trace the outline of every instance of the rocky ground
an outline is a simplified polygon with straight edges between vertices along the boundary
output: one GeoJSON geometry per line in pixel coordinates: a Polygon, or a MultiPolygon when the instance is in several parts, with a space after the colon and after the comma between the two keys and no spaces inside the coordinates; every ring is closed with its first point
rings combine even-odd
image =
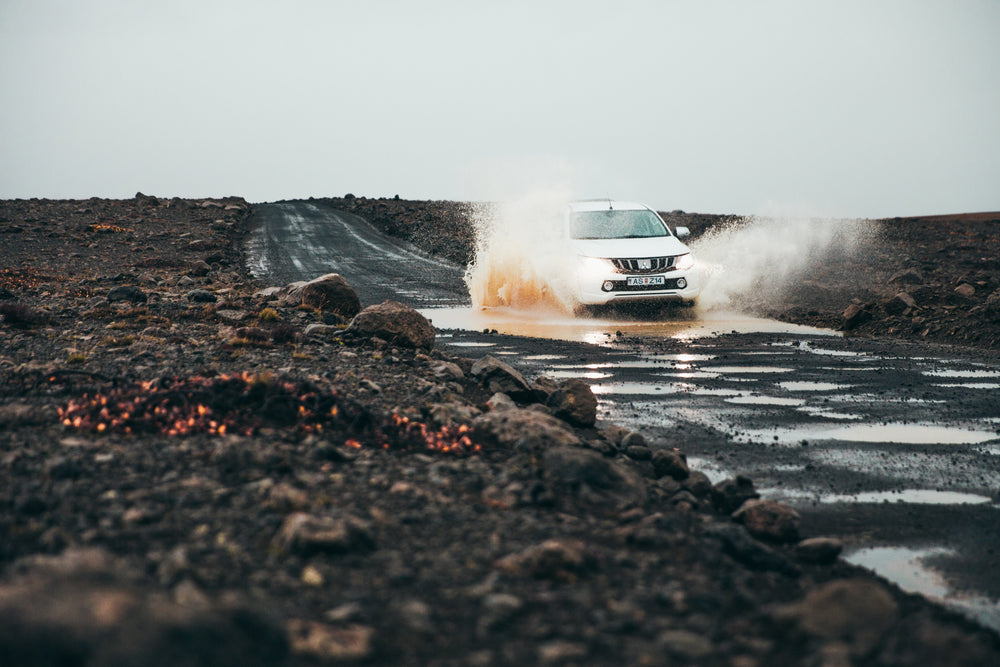
{"type": "MultiPolygon", "coordinates": [[[[489,358],[475,363],[433,349],[433,330],[404,306],[357,304],[335,280],[293,289],[252,284],[238,253],[249,207],[240,199],[182,201],[137,196],[133,201],[0,201],[0,591],[0,664],[428,664],[981,665],[1000,662],[1000,637],[837,560],[838,543],[814,534],[788,507],[754,500],[752,481],[742,477],[714,486],[684,463],[683,443],[656,442],[594,419],[594,398],[581,383],[529,378],[489,358]]],[[[456,205],[349,199],[344,207],[426,247],[446,235],[433,229],[440,215],[458,239],[468,238],[456,205]]],[[[927,246],[968,255],[916,266],[922,285],[945,285],[966,261],[973,300],[997,286],[975,256],[976,240],[942,246],[930,236],[927,246]]],[[[880,301],[860,299],[874,315],[857,330],[882,320],[880,301]]]]}

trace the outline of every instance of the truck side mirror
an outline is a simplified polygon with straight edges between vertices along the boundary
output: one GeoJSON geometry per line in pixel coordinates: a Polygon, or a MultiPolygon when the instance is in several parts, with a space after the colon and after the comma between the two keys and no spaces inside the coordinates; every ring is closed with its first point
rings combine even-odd
{"type": "Polygon", "coordinates": [[[674,232],[675,236],[679,239],[683,239],[690,236],[690,231],[688,227],[682,226],[676,226],[674,232]]]}

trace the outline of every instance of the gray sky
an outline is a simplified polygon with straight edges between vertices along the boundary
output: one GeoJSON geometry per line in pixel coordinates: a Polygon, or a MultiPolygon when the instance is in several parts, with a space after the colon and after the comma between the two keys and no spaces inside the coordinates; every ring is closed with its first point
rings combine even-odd
{"type": "Polygon", "coordinates": [[[571,186],[575,195],[635,199],[663,209],[742,214],[786,212],[872,217],[1000,209],[1000,0],[689,1],[361,1],[179,2],[0,0],[0,197],[128,197],[139,191],[162,196],[242,195],[253,201],[347,194],[422,199],[496,199],[529,190],[571,186]]]}

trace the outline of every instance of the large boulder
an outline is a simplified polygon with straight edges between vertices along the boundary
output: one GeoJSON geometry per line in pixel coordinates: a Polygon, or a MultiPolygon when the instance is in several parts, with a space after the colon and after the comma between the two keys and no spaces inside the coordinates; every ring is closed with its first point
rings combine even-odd
{"type": "Polygon", "coordinates": [[[345,332],[348,336],[367,339],[377,337],[400,347],[429,350],[433,347],[436,333],[432,324],[422,315],[412,308],[395,301],[388,300],[380,304],[367,307],[354,317],[345,332]]]}
{"type": "Polygon", "coordinates": [[[360,312],[361,308],[360,300],[354,290],[340,274],[330,273],[303,284],[299,292],[301,299],[301,305],[327,312],[335,313],[346,320],[352,318],[360,312]]]}

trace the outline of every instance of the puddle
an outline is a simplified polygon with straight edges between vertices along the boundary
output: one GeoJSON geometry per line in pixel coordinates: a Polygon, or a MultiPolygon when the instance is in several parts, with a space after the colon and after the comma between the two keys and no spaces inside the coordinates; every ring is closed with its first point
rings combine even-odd
{"type": "Polygon", "coordinates": [[[747,405],[778,406],[799,406],[804,405],[805,400],[792,398],[774,397],[763,395],[740,395],[729,398],[723,399],[728,403],[747,405]]]}
{"type": "Polygon", "coordinates": [[[638,382],[624,382],[620,383],[596,384],[590,386],[595,395],[611,394],[616,395],[662,395],[680,393],[694,388],[690,385],[670,383],[658,384],[638,382]]]}
{"type": "Polygon", "coordinates": [[[581,368],[578,369],[550,370],[545,373],[546,376],[555,379],[561,379],[576,378],[598,380],[612,377],[613,374],[581,368]]]}
{"type": "Polygon", "coordinates": [[[894,583],[907,592],[918,593],[941,603],[994,630],[1000,630],[1000,603],[983,596],[964,594],[953,589],[941,573],[926,563],[927,559],[944,556],[955,556],[954,551],[941,547],[917,549],[902,547],[872,547],[859,550],[844,556],[844,560],[855,565],[866,568],[894,583]]]}
{"type": "Polygon", "coordinates": [[[739,396],[743,394],[741,391],[733,389],[727,389],[723,388],[717,389],[699,388],[691,392],[692,395],[699,396],[739,396]]]}
{"type": "Polygon", "coordinates": [[[994,503],[991,497],[977,494],[929,489],[908,489],[892,491],[881,491],[861,492],[853,494],[818,494],[803,490],[769,489],[760,493],[767,497],[779,497],[787,499],[808,499],[824,504],[867,504],[898,503],[920,505],[981,505],[994,503]]]}
{"type": "MultiPolygon", "coordinates": [[[[993,432],[979,431],[953,426],[945,426],[921,424],[886,423],[888,424],[862,424],[832,428],[814,425],[795,428],[776,428],[768,430],[748,430],[743,433],[751,440],[774,442],[781,444],[797,445],[803,441],[830,440],[855,443],[894,444],[938,444],[942,445],[977,444],[1000,438],[993,432]]],[[[829,413],[820,416],[830,417],[829,413]]]]}
{"type": "Polygon", "coordinates": [[[846,385],[824,382],[797,381],[779,382],[778,386],[789,391],[815,391],[820,392],[840,390],[847,390],[851,385],[846,385]]]}
{"type": "Polygon", "coordinates": [[[930,371],[923,371],[923,375],[932,377],[949,378],[968,378],[973,379],[996,378],[1000,378],[1000,371],[984,370],[932,370],[930,371]]]}
{"type": "Polygon", "coordinates": [[[538,354],[534,355],[529,355],[522,357],[526,360],[537,361],[553,361],[565,359],[565,355],[551,354],[538,354]]]}
{"type": "Polygon", "coordinates": [[[460,341],[456,342],[449,342],[448,345],[459,347],[467,347],[471,348],[486,347],[495,347],[495,343],[483,342],[460,341]]]}
{"type": "Polygon", "coordinates": [[[937,387],[948,388],[978,389],[991,390],[1000,389],[1000,383],[967,383],[965,384],[938,384],[932,385],[937,387]]]}
{"type": "Polygon", "coordinates": [[[605,345],[625,336],[647,336],[685,340],[731,333],[780,333],[831,336],[841,336],[839,332],[719,311],[700,313],[701,319],[694,319],[694,311],[678,311],[677,315],[692,318],[657,321],[577,317],[554,311],[536,310],[519,310],[501,307],[474,309],[470,307],[454,308],[426,308],[419,311],[439,329],[456,329],[472,331],[495,330],[503,334],[573,341],[605,345]]]}
{"type": "Polygon", "coordinates": [[[812,406],[800,406],[798,410],[807,414],[817,417],[836,420],[860,420],[865,418],[861,415],[837,412],[827,408],[812,406]]]}
{"type": "Polygon", "coordinates": [[[683,379],[714,379],[719,377],[721,373],[717,373],[705,371],[689,371],[691,372],[667,373],[661,373],[660,375],[664,377],[683,379]]]}
{"type": "Polygon", "coordinates": [[[704,371],[722,374],[774,374],[791,372],[793,369],[784,367],[766,366],[712,366],[703,368],[704,371]]]}

